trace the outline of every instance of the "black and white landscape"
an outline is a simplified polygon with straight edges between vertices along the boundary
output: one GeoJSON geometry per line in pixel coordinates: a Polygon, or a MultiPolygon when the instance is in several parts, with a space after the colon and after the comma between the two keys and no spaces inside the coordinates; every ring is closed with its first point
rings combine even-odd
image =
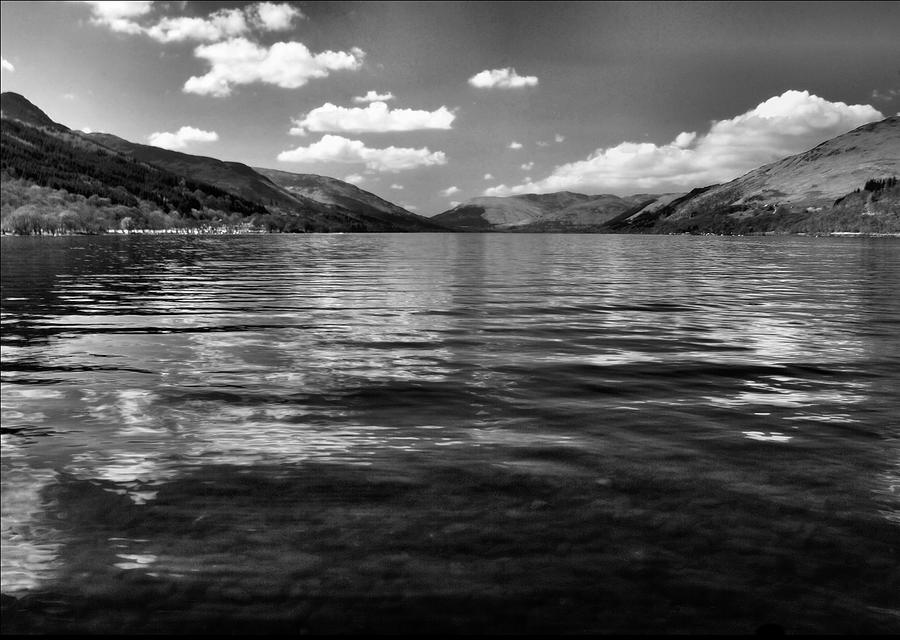
{"type": "Polygon", "coordinates": [[[900,426],[900,81],[894,61],[900,9],[891,3],[692,3],[158,2],[1,3],[0,278],[2,305],[2,633],[579,633],[893,633],[899,629],[900,426]]]}

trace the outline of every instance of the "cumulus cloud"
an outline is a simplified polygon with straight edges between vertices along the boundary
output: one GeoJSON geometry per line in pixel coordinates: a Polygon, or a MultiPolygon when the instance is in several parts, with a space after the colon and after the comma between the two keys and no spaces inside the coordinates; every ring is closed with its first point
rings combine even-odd
{"type": "Polygon", "coordinates": [[[209,42],[213,42],[246,34],[250,29],[244,11],[237,9],[222,9],[211,14],[207,18],[187,17],[162,18],[158,23],[146,29],[145,33],[152,38],[163,43],[189,40],[209,42]]]}
{"type": "Polygon", "coordinates": [[[348,174],[344,179],[344,181],[353,184],[359,184],[365,181],[365,177],[359,174],[348,174]]]}
{"type": "Polygon", "coordinates": [[[193,142],[213,142],[218,140],[218,134],[213,131],[206,131],[189,126],[182,126],[176,133],[166,132],[154,132],[148,138],[150,145],[166,149],[175,150],[183,149],[193,142]]]}
{"type": "Polygon", "coordinates": [[[461,190],[456,186],[451,186],[439,192],[443,197],[448,197],[455,194],[461,190]]]}
{"type": "Polygon", "coordinates": [[[508,147],[509,149],[518,150],[523,148],[522,144],[516,141],[512,141],[509,145],[508,147]]]}
{"type": "Polygon", "coordinates": [[[305,85],[310,79],[326,77],[333,71],[360,69],[365,53],[356,47],[347,52],[330,50],[315,55],[301,42],[278,42],[267,48],[243,38],[235,38],[214,44],[197,46],[195,56],[208,62],[210,69],[205,75],[189,77],[183,88],[184,92],[222,97],[230,94],[233,86],[259,82],[293,89],[305,85]]]}
{"type": "Polygon", "coordinates": [[[532,161],[533,162],[528,162],[521,165],[520,168],[526,171],[530,171],[534,166],[534,162],[532,161]]]}
{"type": "Polygon", "coordinates": [[[459,201],[454,200],[450,202],[451,209],[452,208],[459,206],[461,204],[460,201],[459,201]]]}
{"type": "Polygon", "coordinates": [[[145,27],[137,21],[151,12],[153,3],[148,1],[122,2],[88,1],[93,13],[92,22],[118,32],[132,34],[144,34],[163,43],[191,40],[205,42],[214,42],[248,33],[252,27],[264,32],[282,31],[290,28],[294,19],[303,17],[302,11],[290,5],[264,2],[238,8],[217,10],[204,18],[183,16],[175,17],[164,17],[154,24],[145,27]]]}
{"type": "Polygon", "coordinates": [[[565,140],[565,136],[564,136],[560,134],[556,134],[554,137],[556,143],[561,143],[565,140]]]}
{"type": "Polygon", "coordinates": [[[364,107],[347,108],[328,103],[309,112],[304,118],[294,121],[294,127],[289,131],[293,135],[305,135],[307,131],[318,132],[385,132],[408,131],[426,129],[450,129],[455,115],[444,106],[434,111],[406,109],[390,109],[385,102],[375,101],[364,107]]]}
{"type": "Polygon", "coordinates": [[[485,180],[490,180],[494,179],[494,176],[490,173],[486,173],[483,178],[485,180]]]}
{"type": "Polygon", "coordinates": [[[4,58],[0,56],[0,66],[2,66],[2,70],[12,72],[16,71],[14,65],[4,58]]]}
{"type": "Polygon", "coordinates": [[[151,11],[153,2],[149,0],[138,0],[134,1],[88,1],[84,3],[90,6],[93,14],[91,22],[106,27],[115,32],[131,34],[143,33],[143,28],[134,20],[145,15],[151,11]]]}
{"type": "Polygon", "coordinates": [[[501,185],[485,190],[484,195],[494,196],[574,190],[589,192],[680,191],[700,186],[728,181],[760,166],[806,150],[822,142],[866,123],[883,119],[884,115],[869,105],[848,105],[842,102],[831,102],[806,91],[788,90],[733,118],[714,122],[707,133],[682,132],[669,144],[624,142],[612,147],[598,149],[585,159],[556,167],[550,175],[536,182],[524,180],[522,184],[511,186],[501,185]]]}
{"type": "Polygon", "coordinates": [[[357,103],[380,102],[384,102],[395,99],[395,96],[390,92],[383,94],[379,94],[373,90],[369,90],[365,96],[358,96],[353,98],[353,101],[357,103]]]}
{"type": "Polygon", "coordinates": [[[394,190],[403,190],[405,186],[398,184],[395,183],[390,185],[390,188],[394,190]]]}
{"type": "Polygon", "coordinates": [[[446,155],[441,151],[431,152],[427,147],[419,148],[400,148],[392,146],[385,148],[369,148],[361,141],[334,135],[325,135],[317,142],[305,147],[301,146],[294,149],[281,152],[276,158],[282,162],[315,163],[332,162],[337,163],[364,164],[367,170],[379,172],[397,172],[414,168],[446,164],[446,155]]]}
{"type": "Polygon", "coordinates": [[[478,88],[497,88],[510,89],[534,86],[538,85],[538,78],[535,76],[521,76],[512,68],[505,68],[501,69],[485,70],[469,78],[468,83],[472,86],[478,88]]]}
{"type": "Polygon", "coordinates": [[[288,4],[278,4],[270,2],[261,2],[245,10],[254,14],[254,22],[261,28],[267,31],[283,31],[291,28],[294,19],[305,17],[299,9],[288,4]]]}

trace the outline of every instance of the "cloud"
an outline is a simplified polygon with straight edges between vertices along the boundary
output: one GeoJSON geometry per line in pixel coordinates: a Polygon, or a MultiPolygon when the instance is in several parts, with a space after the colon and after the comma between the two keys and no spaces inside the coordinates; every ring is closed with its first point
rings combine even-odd
{"type": "Polygon", "coordinates": [[[805,91],[788,90],[731,119],[712,122],[708,133],[682,132],[669,144],[624,142],[612,147],[596,150],[585,159],[556,167],[550,175],[536,182],[524,179],[522,184],[511,186],[501,185],[484,190],[484,195],[494,196],[574,190],[589,192],[683,191],[691,188],[728,181],[760,166],[809,149],[822,142],[869,122],[883,119],[884,115],[869,105],[848,105],[842,102],[831,102],[805,91]]]}
{"type": "Polygon", "coordinates": [[[359,184],[365,181],[365,177],[359,174],[348,174],[344,179],[344,181],[353,184],[359,184]]]}
{"type": "Polygon", "coordinates": [[[522,164],[520,168],[526,171],[530,171],[534,166],[534,161],[522,164]]]}
{"type": "Polygon", "coordinates": [[[485,180],[493,180],[494,178],[494,176],[490,173],[486,173],[483,178],[485,180]]]}
{"type": "Polygon", "coordinates": [[[334,135],[325,135],[319,141],[308,146],[281,152],[276,158],[282,162],[315,163],[331,162],[338,163],[363,163],[368,170],[380,172],[396,172],[421,167],[446,164],[446,155],[441,151],[432,152],[426,147],[420,149],[391,147],[383,148],[369,148],[361,141],[334,135]]]}
{"type": "Polygon", "coordinates": [[[519,76],[514,68],[506,68],[502,69],[484,70],[468,79],[468,83],[472,86],[478,88],[497,88],[510,89],[534,86],[538,85],[538,78],[535,76],[519,76]]]}
{"type": "Polygon", "coordinates": [[[183,88],[183,92],[220,97],[230,95],[233,86],[260,82],[290,89],[302,87],[311,79],[326,77],[333,71],[359,69],[365,55],[361,49],[353,48],[350,52],[330,51],[314,54],[301,42],[278,42],[267,48],[243,38],[235,38],[214,44],[197,46],[194,53],[196,57],[206,60],[211,68],[204,76],[194,76],[188,79],[183,88]]]}
{"type": "Polygon", "coordinates": [[[426,129],[450,129],[455,115],[444,106],[434,111],[403,109],[390,110],[385,102],[375,101],[364,107],[347,108],[328,103],[311,111],[302,119],[293,121],[295,126],[289,131],[293,135],[305,135],[307,131],[320,132],[385,132],[408,131],[426,129]]]}
{"type": "Polygon", "coordinates": [[[459,206],[461,204],[460,201],[459,201],[454,200],[450,202],[451,209],[452,208],[459,206]]]}
{"type": "Polygon", "coordinates": [[[872,98],[878,100],[891,101],[896,97],[900,96],[900,89],[889,89],[884,92],[882,92],[875,88],[872,93],[872,98]]]}
{"type": "Polygon", "coordinates": [[[81,130],[84,133],[89,134],[93,132],[93,131],[90,127],[84,126],[86,127],[82,127],[81,130]]]}
{"type": "Polygon", "coordinates": [[[15,72],[15,68],[13,64],[8,61],[7,59],[0,57],[0,67],[1,65],[3,70],[11,72],[15,72]]]}
{"type": "Polygon", "coordinates": [[[518,150],[523,148],[522,144],[516,141],[512,141],[509,145],[508,147],[509,149],[518,150]]]}
{"type": "Polygon", "coordinates": [[[452,186],[440,191],[440,194],[445,197],[448,197],[455,194],[461,190],[456,186],[452,186]]]}
{"type": "Polygon", "coordinates": [[[176,133],[166,132],[155,132],[148,137],[150,145],[166,149],[175,150],[183,149],[193,142],[213,142],[219,140],[218,133],[211,131],[206,131],[188,126],[182,126],[176,133]]]}
{"type": "Polygon", "coordinates": [[[357,103],[378,102],[384,102],[395,99],[395,96],[390,92],[383,94],[379,94],[373,90],[369,90],[365,96],[358,96],[353,98],[353,101],[357,103]]]}
{"type": "Polygon", "coordinates": [[[300,10],[288,4],[278,4],[270,2],[262,2],[249,9],[256,14],[254,22],[261,28],[267,31],[283,31],[291,28],[294,19],[305,17],[300,10]]]}
{"type": "Polygon", "coordinates": [[[413,205],[403,202],[404,203],[400,203],[400,206],[405,209],[409,211],[416,211],[420,208],[417,206],[413,205]]]}
{"type": "Polygon", "coordinates": [[[156,24],[144,30],[146,34],[157,41],[165,43],[189,40],[213,42],[246,34],[251,29],[243,11],[239,9],[222,9],[211,14],[206,18],[187,17],[163,18],[156,24]]]}
{"type": "Polygon", "coordinates": [[[403,190],[405,186],[398,184],[395,183],[390,185],[390,188],[394,190],[403,190]]]}
{"type": "Polygon", "coordinates": [[[564,136],[560,134],[556,134],[554,137],[555,142],[557,143],[561,143],[565,140],[565,136],[564,136]]]}
{"type": "Polygon", "coordinates": [[[217,10],[205,18],[181,16],[177,17],[164,17],[155,24],[148,26],[141,25],[137,20],[151,12],[153,3],[148,1],[128,2],[85,2],[92,7],[92,22],[118,32],[132,34],[144,34],[162,43],[190,40],[205,42],[214,42],[247,34],[253,27],[262,32],[282,31],[290,28],[294,19],[304,17],[300,10],[288,4],[264,2],[239,8],[217,10]]]}
{"type": "Polygon", "coordinates": [[[149,0],[139,0],[135,1],[85,1],[91,8],[93,16],[91,21],[95,24],[105,26],[115,32],[131,34],[138,34],[143,32],[143,28],[134,20],[151,12],[153,2],[149,0]]]}

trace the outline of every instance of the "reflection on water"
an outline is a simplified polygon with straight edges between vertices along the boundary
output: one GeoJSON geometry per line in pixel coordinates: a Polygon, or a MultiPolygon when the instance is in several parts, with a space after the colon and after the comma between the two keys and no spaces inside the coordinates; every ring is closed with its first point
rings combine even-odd
{"type": "Polygon", "coordinates": [[[751,632],[767,621],[794,631],[886,631],[898,627],[896,544],[900,515],[897,388],[900,384],[900,256],[896,241],[876,239],[623,237],[563,235],[385,235],[230,237],[2,238],[3,595],[5,631],[378,631],[751,632]]]}

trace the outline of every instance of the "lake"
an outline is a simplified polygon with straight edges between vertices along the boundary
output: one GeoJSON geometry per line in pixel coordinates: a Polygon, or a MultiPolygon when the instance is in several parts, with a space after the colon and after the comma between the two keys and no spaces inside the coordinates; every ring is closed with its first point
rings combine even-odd
{"type": "Polygon", "coordinates": [[[566,633],[752,633],[769,624],[793,633],[893,633],[900,628],[900,241],[885,238],[725,237],[517,234],[236,235],[232,236],[3,237],[2,252],[2,576],[3,632],[566,633]]]}

